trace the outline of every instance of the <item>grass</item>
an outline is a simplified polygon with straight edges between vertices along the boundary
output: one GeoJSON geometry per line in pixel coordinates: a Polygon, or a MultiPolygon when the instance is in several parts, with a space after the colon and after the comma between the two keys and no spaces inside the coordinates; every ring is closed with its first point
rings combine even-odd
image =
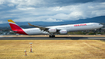
{"type": "Polygon", "coordinates": [[[98,40],[0,40],[0,59],[105,59],[105,42],[98,40]],[[30,44],[28,43],[32,42],[33,43],[32,48],[33,46],[33,51],[32,53],[28,52],[30,51],[30,44]],[[27,52],[27,56],[25,56],[25,52],[24,54],[25,49],[27,52]]]}

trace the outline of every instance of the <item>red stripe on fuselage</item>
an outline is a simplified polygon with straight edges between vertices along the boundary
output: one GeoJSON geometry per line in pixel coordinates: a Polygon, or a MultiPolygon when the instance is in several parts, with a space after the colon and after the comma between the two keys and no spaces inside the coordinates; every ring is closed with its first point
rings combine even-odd
{"type": "Polygon", "coordinates": [[[15,24],[9,23],[10,26],[12,30],[16,32],[16,33],[28,35],[28,34],[24,32],[22,28],[15,24]]]}

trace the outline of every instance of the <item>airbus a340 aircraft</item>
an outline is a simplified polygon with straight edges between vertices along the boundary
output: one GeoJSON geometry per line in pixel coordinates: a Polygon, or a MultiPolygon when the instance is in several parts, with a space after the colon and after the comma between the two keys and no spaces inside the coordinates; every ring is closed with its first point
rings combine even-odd
{"type": "Polygon", "coordinates": [[[49,34],[49,37],[55,37],[55,34],[66,34],[71,31],[78,31],[89,30],[93,30],[98,29],[102,27],[103,27],[103,25],[99,23],[88,23],[76,24],[66,25],[56,26],[44,27],[33,25],[32,26],[29,22],[28,24],[31,26],[35,27],[37,28],[32,28],[24,29],[18,26],[15,22],[10,19],[9,21],[8,19],[9,24],[11,28],[15,33],[29,35],[36,35],[45,34],[49,34]]]}

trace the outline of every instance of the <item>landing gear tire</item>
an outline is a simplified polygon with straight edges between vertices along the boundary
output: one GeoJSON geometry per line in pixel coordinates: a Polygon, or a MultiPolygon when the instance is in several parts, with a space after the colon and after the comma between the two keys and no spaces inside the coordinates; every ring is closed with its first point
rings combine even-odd
{"type": "Polygon", "coordinates": [[[56,36],[54,35],[49,35],[50,38],[54,38],[56,36]]]}

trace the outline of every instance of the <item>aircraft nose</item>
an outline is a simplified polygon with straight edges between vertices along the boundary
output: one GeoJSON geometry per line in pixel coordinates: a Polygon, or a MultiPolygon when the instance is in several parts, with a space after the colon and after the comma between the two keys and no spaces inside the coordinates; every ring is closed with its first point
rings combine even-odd
{"type": "Polygon", "coordinates": [[[103,24],[102,27],[104,26],[103,24]]]}
{"type": "Polygon", "coordinates": [[[104,25],[101,25],[102,28],[104,25]]]}
{"type": "Polygon", "coordinates": [[[102,27],[105,25],[99,24],[101,28],[102,27]]]}

